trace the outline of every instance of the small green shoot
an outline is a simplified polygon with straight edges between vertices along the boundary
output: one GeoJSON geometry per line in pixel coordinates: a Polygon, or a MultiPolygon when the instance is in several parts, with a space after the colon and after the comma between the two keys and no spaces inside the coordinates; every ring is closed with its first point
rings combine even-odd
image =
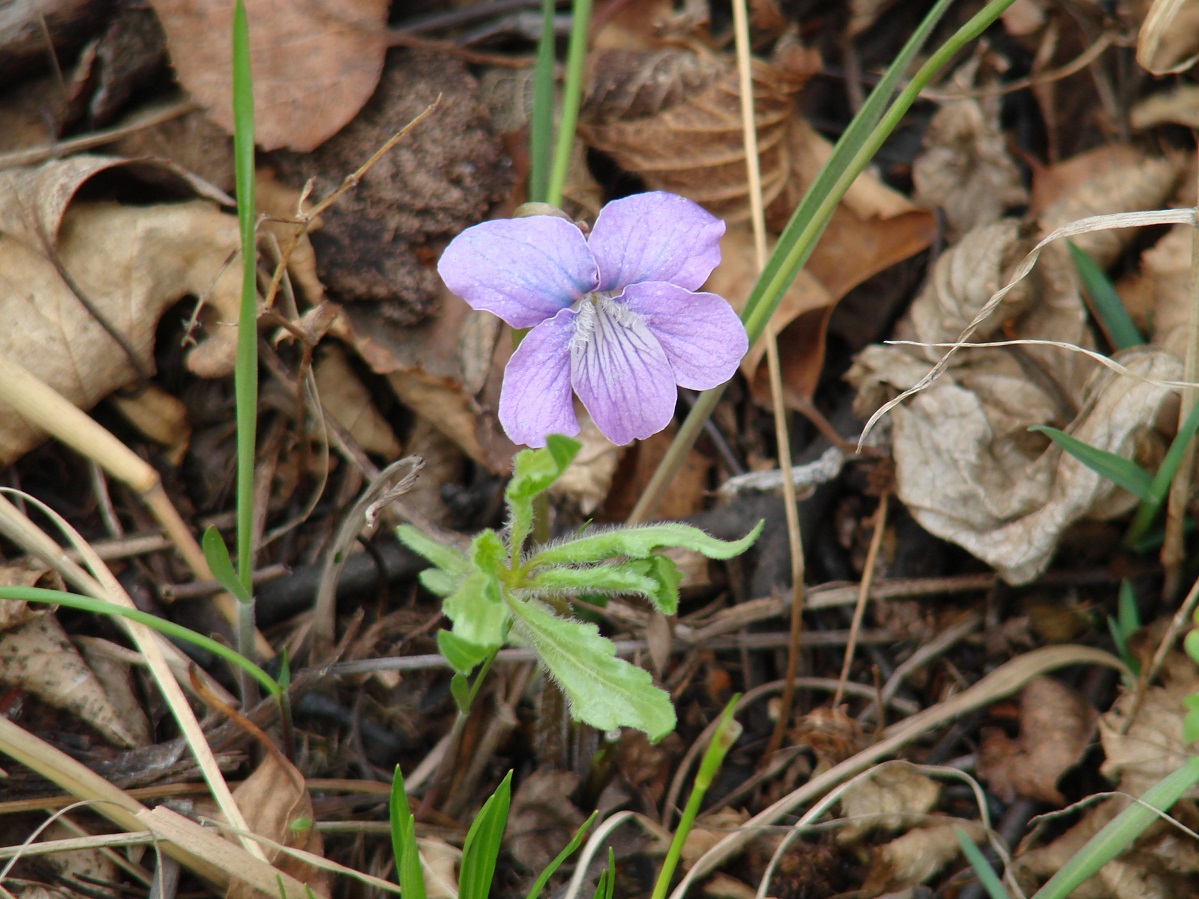
{"type": "Polygon", "coordinates": [[[1082,285],[1087,303],[1097,323],[1112,347],[1117,351],[1145,344],[1145,340],[1130,317],[1113,284],[1091,258],[1072,241],[1067,241],[1067,246],[1082,285]]]}
{"type": "Polygon", "coordinates": [[[593,812],[576,831],[571,840],[547,867],[540,874],[525,899],[537,899],[551,877],[557,870],[582,844],[583,838],[599,814],[598,810],[593,812]]]}
{"type": "Polygon", "coordinates": [[[415,835],[415,822],[409,808],[401,768],[397,765],[394,772],[389,805],[390,830],[398,880],[404,899],[425,899],[426,893],[418,846],[415,835]]]}
{"type": "Polygon", "coordinates": [[[1130,582],[1126,579],[1119,585],[1117,615],[1108,617],[1109,628],[1118,657],[1125,663],[1134,679],[1140,674],[1139,662],[1131,653],[1129,647],[1129,638],[1142,627],[1134,593],[1130,582]]]}
{"type": "Polygon", "coordinates": [[[991,899],[1009,899],[1004,889],[1000,880],[982,852],[961,827],[955,827],[954,832],[964,855],[977,875],[981,885],[991,899]]]}
{"type": "MultiPolygon", "coordinates": [[[[552,434],[543,449],[521,451],[514,461],[514,475],[505,492],[509,524],[504,533],[488,529],[474,537],[467,554],[438,542],[407,524],[396,530],[401,542],[436,566],[421,575],[421,584],[443,598],[443,610],[454,626],[437,634],[439,650],[459,675],[467,676],[512,638],[534,648],[545,668],[568,696],[572,716],[604,731],[626,726],[642,730],[654,741],[673,730],[676,716],[668,694],[654,685],[648,672],[616,656],[614,648],[593,623],[561,616],[564,598],[581,594],[612,593],[640,595],[665,615],[677,611],[680,574],[673,562],[659,551],[676,546],[722,560],[747,550],[760,532],[761,524],[740,541],[721,541],[694,527],[679,523],[585,531],[572,538],[530,549],[536,503],[572,461],[579,448],[578,441],[552,434]]],[[[460,709],[466,707],[481,678],[469,693],[463,680],[450,685],[460,709]]]]}
{"type": "Polygon", "coordinates": [[[510,806],[511,772],[510,770],[495,792],[486,801],[473,821],[465,839],[459,877],[459,899],[489,899],[494,872],[510,806]]]}
{"type": "Polygon", "coordinates": [[[554,20],[555,0],[542,0],[542,29],[538,44],[535,70],[533,107],[529,130],[529,150],[530,154],[528,200],[532,202],[547,202],[551,163],[551,147],[553,140],[553,119],[555,43],[554,20]]]}
{"type": "Polygon", "coordinates": [[[614,853],[613,849],[609,847],[607,867],[602,871],[597,883],[596,889],[593,895],[595,899],[613,899],[615,882],[615,866],[614,853]]]}
{"type": "Polygon", "coordinates": [[[699,812],[703,798],[732,746],[742,733],[742,726],[732,716],[741,694],[737,694],[729,700],[701,761],[688,801],[681,816],[656,881],[652,899],[665,899],[685,842],[699,812]]]}

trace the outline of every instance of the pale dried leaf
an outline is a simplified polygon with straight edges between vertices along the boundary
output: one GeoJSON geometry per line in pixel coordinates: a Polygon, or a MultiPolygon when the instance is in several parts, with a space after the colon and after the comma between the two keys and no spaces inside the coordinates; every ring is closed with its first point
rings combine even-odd
{"type": "Polygon", "coordinates": [[[392,460],[401,456],[401,446],[386,420],[374,405],[370,393],[350,367],[342,350],[334,344],[323,347],[314,367],[314,373],[323,411],[330,416],[367,452],[392,460]]]}
{"type": "MultiPolygon", "coordinates": [[[[26,587],[37,586],[60,590],[63,584],[57,575],[50,574],[44,569],[36,569],[15,565],[0,566],[0,586],[17,586],[26,587]]],[[[29,622],[38,617],[47,614],[49,607],[43,604],[14,600],[0,601],[0,634],[29,622]]]]}
{"type": "Polygon", "coordinates": [[[1175,84],[1164,92],[1152,94],[1136,103],[1129,112],[1129,123],[1135,129],[1141,131],[1147,130],[1162,124],[1177,124],[1192,128],[1199,128],[1199,85],[1191,84],[1175,84]]]}
{"type": "MultiPolygon", "coordinates": [[[[1074,157],[1051,167],[1035,170],[1031,207],[1041,233],[1046,234],[1077,220],[1099,214],[1160,208],[1173,193],[1188,165],[1188,156],[1178,153],[1156,157],[1132,146],[1113,144],[1074,157]]],[[[1107,268],[1118,256],[1140,229],[1111,229],[1076,235],[1073,239],[1077,246],[1089,255],[1100,268],[1107,268]]]]}
{"type": "Polygon", "coordinates": [[[749,817],[747,812],[725,806],[715,811],[698,817],[686,836],[681,852],[682,860],[689,865],[713,847],[730,832],[741,826],[749,817]]]}
{"type": "MultiPolygon", "coordinates": [[[[386,0],[327,0],[297,4],[279,0],[254,0],[246,4],[250,39],[256,143],[266,150],[288,147],[305,152],[316,147],[350,121],[370,97],[379,80],[387,47],[385,29],[388,7],[386,0]]],[[[232,134],[232,76],[230,31],[234,0],[152,0],[152,5],[162,24],[177,79],[217,123],[232,134]]]]}
{"type": "Polygon", "coordinates": [[[1138,36],[1136,57],[1139,64],[1153,75],[1175,74],[1189,69],[1199,58],[1199,3],[1194,0],[1154,0],[1145,17],[1138,36]]]}
{"type": "Polygon", "coordinates": [[[584,516],[590,516],[609,495],[617,468],[628,447],[613,445],[599,430],[589,416],[584,413],[578,415],[580,431],[574,439],[580,442],[580,449],[571,464],[553,484],[550,489],[551,495],[566,498],[575,504],[584,516]]]}
{"type": "Polygon", "coordinates": [[[1185,358],[1189,337],[1189,318],[1194,299],[1192,280],[1191,250],[1194,228],[1190,225],[1175,225],[1150,248],[1142,254],[1140,270],[1133,276],[1121,280],[1117,286],[1117,292],[1128,311],[1137,321],[1151,326],[1150,334],[1152,343],[1181,359],[1185,358]]]}
{"type": "Polygon", "coordinates": [[[160,444],[165,458],[174,466],[182,464],[192,434],[186,406],[180,400],[153,384],[149,384],[134,396],[113,395],[109,401],[119,413],[144,436],[160,444]]]}
{"type": "Polygon", "coordinates": [[[103,688],[109,706],[133,737],[137,747],[149,746],[154,740],[150,722],[144,710],[129,658],[130,651],[99,637],[75,636],[74,641],[80,654],[103,688]]]}
{"type": "Polygon", "coordinates": [[[873,830],[880,829],[895,831],[911,827],[936,807],[941,795],[940,784],[914,767],[903,765],[889,765],[876,772],[873,776],[860,779],[843,791],[840,797],[842,815],[847,821],[838,831],[838,839],[844,842],[854,842],[873,830]]]}
{"type": "Polygon", "coordinates": [[[1073,690],[1054,678],[1042,677],[1030,682],[1020,694],[1019,738],[1013,740],[997,729],[984,730],[978,755],[977,774],[1004,802],[1012,803],[1018,795],[1058,804],[1066,801],[1056,786],[1061,777],[1080,762],[1091,744],[1098,715],[1095,709],[1073,690]]]}
{"type": "Polygon", "coordinates": [[[149,730],[145,722],[127,722],[109,699],[103,686],[72,645],[54,617],[46,614],[0,635],[0,682],[26,690],[50,705],[77,716],[113,745],[128,748],[136,747],[149,730]]]}
{"type": "Polygon", "coordinates": [[[1027,195],[1019,171],[1008,153],[998,120],[998,103],[991,103],[986,109],[980,101],[965,100],[949,103],[935,114],[924,135],[924,152],[913,162],[914,200],[923,205],[944,210],[947,227],[946,239],[952,243],[962,234],[976,227],[998,220],[1009,207],[1027,203],[1027,195]]]}
{"type": "Polygon", "coordinates": [[[579,785],[579,776],[572,772],[540,768],[522,780],[512,797],[509,817],[505,835],[505,844],[510,847],[514,857],[528,870],[539,872],[546,867],[573,836],[586,817],[568,798],[579,785]]]}
{"type": "MultiPolygon", "coordinates": [[[[277,753],[267,755],[250,776],[234,790],[234,797],[252,831],[288,848],[295,848],[320,855],[324,847],[319,832],[315,829],[312,802],[301,774],[287,759],[277,753]]],[[[330,895],[330,873],[268,845],[262,845],[267,860],[279,870],[306,884],[319,896],[330,895]]],[[[239,880],[228,890],[227,899],[249,899],[256,894],[247,882],[239,880]]]]}
{"type": "Polygon", "coordinates": [[[976,843],[984,838],[985,830],[979,822],[971,820],[958,820],[951,823],[915,829],[872,851],[872,865],[862,890],[863,895],[877,895],[885,891],[915,886],[934,876],[962,852],[955,831],[960,828],[965,831],[969,838],[976,843]]]}
{"type": "MultiPolygon", "coordinates": [[[[1195,753],[1196,746],[1183,741],[1183,700],[1196,691],[1195,664],[1182,652],[1174,652],[1161,671],[1161,685],[1147,687],[1134,717],[1129,721],[1135,702],[1132,694],[1123,692],[1109,712],[1100,719],[1099,734],[1106,758],[1100,772],[1125,792],[1138,796],[1167,775],[1176,770],[1195,753]]],[[[1188,791],[1189,798],[1199,797],[1199,786],[1188,791]]]]}

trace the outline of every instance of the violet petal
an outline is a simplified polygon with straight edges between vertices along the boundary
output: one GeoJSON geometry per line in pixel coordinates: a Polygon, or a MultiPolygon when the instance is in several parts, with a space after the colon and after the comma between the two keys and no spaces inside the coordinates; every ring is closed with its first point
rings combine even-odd
{"type": "Polygon", "coordinates": [[[570,347],[577,314],[569,310],[562,310],[554,317],[533,328],[524,338],[513,354],[506,368],[502,385],[498,412],[501,425],[513,443],[535,447],[544,446],[546,435],[553,433],[572,436],[580,431],[572,400],[570,347]]]}
{"type": "Polygon", "coordinates": [[[483,222],[464,231],[449,244],[438,263],[438,270],[447,287],[475,309],[490,311],[515,328],[532,327],[550,318],[596,287],[598,280],[597,266],[580,230],[570,222],[553,216],[533,216],[522,218],[483,222]]]}
{"type": "Polygon", "coordinates": [[[720,261],[719,243],[726,225],[689,199],[668,192],[657,191],[633,195],[610,203],[600,211],[587,243],[600,267],[600,290],[611,290],[646,281],[666,281],[691,290],[699,288],[720,261]]]}
{"type": "Polygon", "coordinates": [[[571,369],[574,388],[600,431],[615,444],[623,444],[649,436],[663,429],[672,418],[677,399],[677,391],[669,361],[642,318],[621,304],[602,298],[593,303],[584,303],[580,310],[571,347],[571,369]]]}
{"type": "Polygon", "coordinates": [[[728,302],[715,294],[690,292],[674,285],[660,282],[649,282],[630,286],[613,302],[622,303],[642,317],[664,351],[671,365],[676,383],[687,388],[703,390],[718,386],[732,377],[748,349],[748,340],[743,324],[728,302]]]}

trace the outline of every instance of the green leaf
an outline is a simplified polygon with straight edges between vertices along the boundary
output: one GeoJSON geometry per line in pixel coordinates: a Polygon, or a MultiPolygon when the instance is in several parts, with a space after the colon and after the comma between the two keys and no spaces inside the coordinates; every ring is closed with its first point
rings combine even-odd
{"type": "Polygon", "coordinates": [[[675,614],[678,608],[679,594],[678,588],[682,578],[682,574],[672,559],[662,554],[656,554],[641,564],[651,565],[650,575],[657,584],[657,589],[654,594],[649,597],[659,611],[667,615],[675,614]]]}
{"type": "Polygon", "coordinates": [[[457,637],[467,642],[490,650],[502,644],[505,638],[509,617],[509,609],[504,603],[499,580],[489,573],[473,570],[462,579],[454,593],[443,601],[443,612],[454,622],[453,631],[457,637]]]}
{"type": "Polygon", "coordinates": [[[1145,344],[1145,340],[1137,328],[1111,282],[1093,260],[1072,241],[1067,240],[1067,246],[1095,318],[1111,344],[1117,351],[1145,344]]]}
{"type": "Polygon", "coordinates": [[[396,528],[396,536],[404,546],[427,560],[438,568],[451,574],[464,574],[469,567],[469,561],[465,554],[453,547],[429,537],[418,529],[410,525],[403,524],[396,528]]]}
{"type": "Polygon", "coordinates": [[[504,563],[507,555],[507,550],[502,539],[495,531],[488,529],[479,533],[472,541],[470,549],[470,559],[475,569],[498,577],[505,567],[504,563]]]}
{"type": "MultiPolygon", "coordinates": [[[[461,716],[469,714],[471,703],[471,693],[469,681],[465,674],[459,671],[455,673],[451,679],[450,688],[451,694],[455,701],[456,706],[461,716]]],[[[446,654],[443,648],[441,653],[446,654]]],[[[439,635],[439,647],[440,645],[440,633],[439,635]]]]}
{"type": "Polygon", "coordinates": [[[592,812],[586,821],[578,828],[570,841],[539,875],[525,899],[537,899],[546,884],[562,863],[574,853],[581,844],[585,834],[599,814],[598,810],[592,812]]]}
{"type": "Polygon", "coordinates": [[[510,770],[495,792],[484,804],[472,823],[464,842],[459,878],[459,899],[490,899],[495,866],[510,805],[510,786],[512,774],[510,770]]]}
{"type": "Polygon", "coordinates": [[[1004,889],[1001,882],[984,855],[961,827],[954,826],[954,832],[958,842],[967,860],[979,878],[979,882],[986,891],[990,899],[1008,899],[1008,895],[1004,889]]]}
{"type": "Polygon", "coordinates": [[[1053,427],[1041,425],[1033,425],[1028,430],[1045,434],[1065,451],[1096,472],[1144,501],[1152,500],[1152,476],[1134,462],[1116,454],[1091,446],[1053,427]]]}
{"type": "Polygon", "coordinates": [[[616,657],[613,644],[600,635],[596,625],[556,617],[537,602],[513,600],[510,605],[519,632],[536,650],[542,662],[567,695],[573,717],[601,730],[609,730],[624,726],[643,730],[653,742],[660,739],[675,728],[675,712],[668,694],[654,685],[648,672],[616,657]]]}
{"type": "Polygon", "coordinates": [[[600,874],[594,894],[594,899],[613,899],[614,892],[615,870],[614,850],[609,845],[607,864],[605,868],[600,874]]]}
{"type": "Polygon", "coordinates": [[[214,578],[222,588],[231,594],[241,603],[252,603],[252,597],[246,589],[234,568],[227,548],[218,530],[214,526],[210,526],[203,532],[201,544],[204,556],[214,578]]]}
{"type": "Polygon", "coordinates": [[[697,552],[711,559],[728,559],[740,554],[750,547],[761,532],[764,522],[759,522],[752,531],[739,541],[720,540],[693,526],[677,522],[672,522],[629,528],[619,528],[595,532],[542,549],[529,560],[528,565],[557,564],[585,564],[623,556],[634,558],[647,558],[661,548],[676,547],[697,552]]]}
{"type": "Polygon", "coordinates": [[[1199,741],[1199,692],[1183,699],[1183,706],[1187,711],[1183,723],[1183,739],[1187,744],[1199,741]]]}
{"type": "Polygon", "coordinates": [[[1158,510],[1168,493],[1170,485],[1184,456],[1187,446],[1199,429],[1199,403],[1195,403],[1180,426],[1152,480],[1150,488],[1150,496],[1137,511],[1125,539],[1126,544],[1134,544],[1142,538],[1155,518],[1158,510]]]}
{"type": "Polygon", "coordinates": [[[468,674],[484,660],[499,644],[488,647],[470,641],[453,632],[442,629],[437,632],[437,642],[439,651],[455,671],[461,674],[468,674]]]}
{"type": "Polygon", "coordinates": [[[409,808],[401,770],[397,764],[394,772],[389,805],[390,829],[398,879],[404,899],[425,899],[426,895],[417,842],[415,836],[415,823],[409,808]]]}
{"type": "Polygon", "coordinates": [[[418,576],[419,583],[429,592],[442,598],[450,596],[458,589],[461,577],[450,574],[438,568],[429,568],[421,572],[418,576]]]}
{"type": "Polygon", "coordinates": [[[533,514],[532,503],[534,497],[548,488],[561,474],[574,458],[580,447],[579,442],[559,435],[549,435],[544,448],[524,450],[518,453],[514,460],[514,474],[505,491],[505,498],[508,506],[510,535],[509,541],[514,560],[520,552],[531,530],[533,514]]]}
{"type": "Polygon", "coordinates": [[[612,565],[595,565],[584,567],[555,567],[540,569],[523,583],[521,587],[547,594],[575,594],[587,592],[634,593],[649,597],[657,593],[659,586],[655,580],[627,563],[612,565]]]}

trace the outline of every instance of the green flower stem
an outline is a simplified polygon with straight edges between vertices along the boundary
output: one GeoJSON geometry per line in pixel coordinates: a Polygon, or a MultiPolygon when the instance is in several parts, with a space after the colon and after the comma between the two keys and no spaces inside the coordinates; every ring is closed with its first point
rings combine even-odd
{"type": "Polygon", "coordinates": [[[144,612],[102,600],[44,588],[11,586],[0,588],[0,600],[13,600],[63,606],[95,614],[123,617],[151,628],[171,638],[190,643],[221,658],[255,680],[272,696],[279,700],[283,689],[268,673],[244,656],[215,640],[185,627],[144,612]]]}
{"type": "Polygon", "coordinates": [[[548,196],[551,146],[553,139],[553,110],[555,45],[554,22],[555,5],[554,0],[542,0],[543,23],[538,48],[535,71],[533,109],[529,132],[530,169],[529,174],[528,200],[538,202],[546,202],[548,196]]]}
{"type": "Polygon", "coordinates": [[[561,117],[553,163],[546,195],[546,202],[557,207],[561,203],[577,124],[582,94],[584,64],[586,57],[588,32],[591,18],[592,0],[574,0],[572,7],[572,25],[568,48],[566,80],[564,87],[561,117]]]}
{"type": "MultiPolygon", "coordinates": [[[[895,62],[843,136],[785,230],[741,314],[751,345],[761,334],[786,291],[811,254],[841,198],[877,152],[933,77],[964,47],[995,21],[1015,0],[993,0],[963,26],[925,62],[872,129],[862,137],[863,124],[868,128],[870,114],[885,101],[904,66],[917,50],[949,4],[949,0],[940,0],[899,54],[895,62]]],[[[700,395],[630,515],[630,523],[646,521],[728,385],[721,385],[700,395]]]]}
{"type": "Polygon", "coordinates": [[[730,699],[702,759],[686,806],[681,816],[659,873],[651,899],[665,899],[686,838],[693,826],[705,795],[729,750],[742,733],[742,726],[732,716],[741,694],[736,694],[730,699]]]}

